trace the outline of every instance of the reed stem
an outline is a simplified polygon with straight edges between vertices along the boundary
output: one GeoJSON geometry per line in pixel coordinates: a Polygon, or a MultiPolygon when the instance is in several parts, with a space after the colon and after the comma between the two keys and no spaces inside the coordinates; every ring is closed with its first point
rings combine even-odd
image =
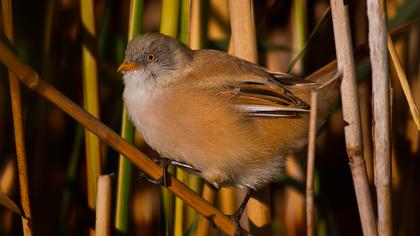
{"type": "Polygon", "coordinates": [[[95,228],[96,232],[96,235],[101,236],[111,236],[111,224],[112,192],[112,175],[100,175],[98,178],[98,185],[97,189],[98,191],[97,196],[98,196],[97,200],[96,215],[96,224],[95,228]]]}
{"type": "MultiPolygon", "coordinates": [[[[238,1],[234,0],[229,0],[229,7],[231,23],[231,28],[232,34],[231,38],[233,45],[233,51],[236,56],[251,62],[257,63],[258,58],[257,55],[257,48],[255,24],[254,20],[253,1],[249,0],[238,1]]],[[[247,213],[252,225],[256,227],[250,233],[261,234],[267,234],[267,229],[272,227],[268,227],[271,221],[269,197],[269,191],[268,186],[262,188],[252,197],[251,197],[247,206],[247,213]]]]}
{"type": "MultiPolygon", "coordinates": [[[[31,226],[32,217],[28,181],[27,163],[26,160],[25,137],[23,124],[21,100],[19,80],[12,71],[9,70],[9,82],[11,101],[15,141],[19,182],[22,213],[23,214],[21,218],[23,230],[25,236],[32,236],[32,224],[31,226]]],[[[9,0],[2,0],[1,5],[2,13],[3,19],[2,17],[4,31],[6,36],[11,43],[14,43],[14,37],[12,17],[12,2],[9,0]]]]}
{"type": "MultiPolygon", "coordinates": [[[[129,226],[129,204],[131,185],[132,171],[133,167],[130,161],[124,156],[120,154],[119,159],[118,175],[116,200],[115,225],[116,229],[123,234],[128,234],[129,226]]],[[[143,0],[131,0],[130,5],[129,27],[128,32],[128,40],[130,40],[141,33],[141,28],[143,20],[142,18],[143,4],[143,0]]],[[[122,113],[121,136],[129,143],[133,143],[135,130],[133,124],[129,119],[127,113],[126,108],[124,108],[122,113]]]]}
{"type": "Polygon", "coordinates": [[[377,235],[376,223],[370,194],[365,161],[363,156],[362,141],[362,137],[358,96],[356,83],[355,66],[353,55],[351,33],[347,7],[342,0],[331,0],[331,7],[333,23],[335,43],[337,58],[338,71],[342,74],[343,78],[341,89],[342,104],[343,118],[346,124],[344,128],[345,135],[346,147],[353,179],[359,211],[363,234],[367,236],[377,235]]]}
{"type": "Polygon", "coordinates": [[[383,0],[367,0],[367,9],[369,25],[369,43],[372,74],[372,96],[373,122],[374,156],[375,159],[374,176],[377,195],[378,220],[377,224],[378,230],[378,234],[382,236],[388,236],[392,235],[391,198],[391,155],[390,132],[390,87],[389,80],[387,42],[387,30],[386,15],[384,10],[385,4],[383,0]]]}
{"type": "Polygon", "coordinates": [[[306,184],[306,218],[307,232],[307,236],[311,236],[315,235],[315,226],[314,197],[314,168],[315,156],[316,142],[317,122],[318,92],[314,89],[311,93],[311,106],[309,126],[308,139],[307,165],[306,184]]]}
{"type": "MultiPolygon", "coordinates": [[[[82,46],[83,84],[83,107],[97,119],[99,115],[98,84],[98,79],[96,45],[96,26],[95,17],[94,0],[81,0],[80,4],[81,10],[81,19],[83,24],[84,34],[84,38],[82,46]]],[[[93,210],[96,206],[97,178],[101,173],[101,167],[100,144],[99,139],[93,134],[87,130],[85,132],[85,142],[86,158],[87,178],[88,202],[89,208],[93,210]]]]}

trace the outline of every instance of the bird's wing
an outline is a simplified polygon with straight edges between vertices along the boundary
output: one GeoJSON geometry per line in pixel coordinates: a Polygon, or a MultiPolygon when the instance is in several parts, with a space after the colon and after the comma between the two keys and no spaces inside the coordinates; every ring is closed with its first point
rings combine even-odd
{"type": "Polygon", "coordinates": [[[250,116],[265,117],[293,117],[302,112],[309,112],[309,105],[294,95],[288,90],[282,86],[267,81],[267,83],[251,81],[245,81],[236,85],[227,87],[219,94],[223,96],[228,96],[232,99],[234,108],[241,112],[245,113],[250,116]]]}
{"type": "Polygon", "coordinates": [[[250,116],[267,117],[293,117],[300,113],[309,111],[309,105],[293,93],[292,90],[303,88],[309,89],[317,83],[304,80],[285,73],[274,73],[269,71],[264,68],[249,62],[227,54],[212,50],[200,50],[195,52],[193,64],[197,68],[201,68],[201,71],[195,71],[193,78],[200,78],[197,84],[194,80],[195,86],[211,87],[216,88],[220,96],[226,96],[233,101],[234,108],[250,116]]]}

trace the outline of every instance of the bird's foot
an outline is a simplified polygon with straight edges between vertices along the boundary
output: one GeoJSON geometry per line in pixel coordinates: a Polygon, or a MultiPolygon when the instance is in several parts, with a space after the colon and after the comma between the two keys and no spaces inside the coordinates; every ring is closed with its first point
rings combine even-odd
{"type": "Polygon", "coordinates": [[[157,159],[152,159],[163,168],[163,173],[160,179],[157,180],[153,179],[143,172],[141,172],[142,177],[143,177],[149,182],[153,184],[157,184],[165,186],[165,187],[170,185],[170,179],[168,175],[168,171],[167,170],[169,166],[173,166],[181,168],[193,174],[200,175],[201,171],[193,166],[190,165],[185,163],[180,162],[166,158],[155,158],[157,159]]]}
{"type": "Polygon", "coordinates": [[[229,216],[232,220],[235,226],[235,236],[245,235],[246,233],[246,232],[240,225],[240,220],[242,216],[246,206],[251,196],[255,191],[256,190],[249,189],[244,199],[239,207],[233,214],[229,216]]]}
{"type": "Polygon", "coordinates": [[[157,164],[161,166],[163,171],[161,177],[158,179],[154,179],[152,178],[142,171],[141,170],[140,175],[144,178],[149,182],[153,184],[165,186],[164,187],[170,186],[170,179],[168,175],[168,165],[169,165],[167,161],[168,159],[159,158],[154,160],[157,164]]]}
{"type": "Polygon", "coordinates": [[[245,230],[241,227],[240,223],[240,219],[242,215],[243,214],[237,214],[237,212],[233,213],[235,214],[229,216],[233,222],[235,226],[235,231],[234,235],[236,236],[240,236],[245,234],[245,230]]]}

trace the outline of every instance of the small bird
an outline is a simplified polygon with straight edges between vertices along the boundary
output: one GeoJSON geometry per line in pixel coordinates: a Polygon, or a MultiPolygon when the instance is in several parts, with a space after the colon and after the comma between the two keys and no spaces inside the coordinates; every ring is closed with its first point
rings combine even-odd
{"type": "Polygon", "coordinates": [[[192,50],[175,39],[155,32],[133,38],[128,44],[124,61],[117,70],[123,73],[124,85],[123,99],[130,118],[147,143],[162,156],[180,163],[184,163],[197,170],[204,179],[216,187],[227,186],[256,190],[273,179],[282,168],[285,156],[302,148],[307,142],[310,93],[312,89],[319,89],[318,121],[322,124],[338,95],[340,81],[336,73],[323,74],[316,76],[309,81],[284,73],[273,73],[262,67],[220,51],[212,50],[192,50]]]}

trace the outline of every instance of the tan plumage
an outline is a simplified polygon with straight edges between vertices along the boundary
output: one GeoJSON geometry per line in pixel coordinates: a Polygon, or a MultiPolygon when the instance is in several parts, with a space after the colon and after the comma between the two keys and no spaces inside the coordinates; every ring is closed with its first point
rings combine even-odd
{"type": "Polygon", "coordinates": [[[334,72],[319,74],[311,82],[281,73],[272,73],[261,67],[221,52],[212,50],[204,50],[192,51],[175,40],[159,34],[149,34],[132,40],[127,49],[125,61],[119,69],[124,72],[125,89],[123,96],[130,116],[136,127],[143,135],[147,143],[165,157],[191,165],[199,170],[205,180],[217,186],[222,185],[243,187],[255,189],[270,181],[281,169],[284,155],[302,148],[306,143],[310,92],[312,88],[321,87],[320,112],[319,122],[323,121],[338,94],[339,80],[334,72]]]}

